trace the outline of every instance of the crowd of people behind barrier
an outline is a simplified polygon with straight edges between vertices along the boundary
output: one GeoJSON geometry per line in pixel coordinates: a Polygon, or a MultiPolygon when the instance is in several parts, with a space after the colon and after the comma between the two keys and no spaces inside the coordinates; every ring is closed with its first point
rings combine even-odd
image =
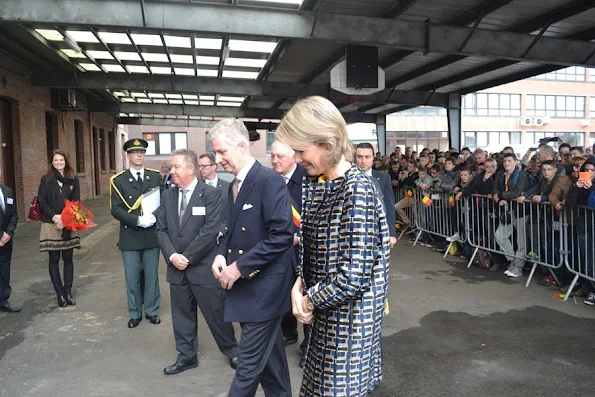
{"type": "Polygon", "coordinates": [[[584,304],[595,306],[595,264],[593,259],[595,227],[595,163],[594,148],[572,147],[556,138],[547,138],[540,141],[540,146],[529,149],[521,158],[510,145],[499,152],[490,154],[480,148],[473,150],[464,147],[460,152],[453,148],[446,152],[424,149],[418,154],[407,147],[404,152],[398,146],[389,156],[375,155],[374,170],[389,172],[395,196],[397,219],[401,235],[413,233],[412,242],[425,244],[445,254],[457,252],[471,264],[487,268],[492,272],[501,271],[510,278],[522,277],[525,270],[529,270],[528,285],[537,268],[544,272],[539,284],[560,290],[556,297],[585,296],[584,304]]]}

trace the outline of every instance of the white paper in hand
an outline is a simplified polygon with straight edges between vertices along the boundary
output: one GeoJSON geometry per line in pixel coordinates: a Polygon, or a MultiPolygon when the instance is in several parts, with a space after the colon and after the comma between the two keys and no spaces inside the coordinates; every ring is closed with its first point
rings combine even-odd
{"type": "Polygon", "coordinates": [[[143,195],[141,201],[142,214],[151,214],[159,208],[160,204],[160,190],[158,187],[144,194],[143,195]]]}

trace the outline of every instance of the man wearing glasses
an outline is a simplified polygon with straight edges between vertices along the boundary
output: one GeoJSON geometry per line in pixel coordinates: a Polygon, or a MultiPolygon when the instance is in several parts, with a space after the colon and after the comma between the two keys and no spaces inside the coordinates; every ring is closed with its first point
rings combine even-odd
{"type": "Polygon", "coordinates": [[[120,222],[120,233],[118,246],[121,251],[124,264],[129,316],[128,328],[136,328],[142,320],[143,310],[146,318],[153,324],[160,324],[160,319],[158,315],[160,303],[160,293],[158,280],[159,244],[155,231],[155,224],[159,209],[152,213],[144,214],[141,208],[141,196],[146,193],[156,188],[161,188],[162,180],[159,170],[144,168],[145,152],[148,146],[148,142],[142,139],[131,139],[124,144],[123,149],[126,153],[130,168],[113,176],[110,182],[111,204],[111,215],[120,222]],[[144,300],[141,291],[141,268],[144,269],[144,300]]]}
{"type": "Polygon", "coordinates": [[[226,220],[228,200],[230,187],[230,183],[217,177],[217,166],[214,154],[210,153],[206,153],[199,156],[198,164],[200,176],[203,178],[205,183],[214,187],[220,191],[221,195],[221,201],[223,210],[222,223],[220,229],[220,235],[217,239],[217,243],[219,242],[219,238],[226,234],[226,220]]]}

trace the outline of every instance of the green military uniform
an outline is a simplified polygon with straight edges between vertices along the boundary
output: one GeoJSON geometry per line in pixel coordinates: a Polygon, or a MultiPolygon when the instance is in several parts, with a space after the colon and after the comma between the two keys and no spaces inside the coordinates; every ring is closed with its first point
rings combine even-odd
{"type": "MultiPolygon", "coordinates": [[[[141,268],[144,268],[145,279],[144,310],[146,316],[158,316],[160,301],[160,294],[158,280],[159,244],[155,232],[155,224],[146,228],[138,226],[139,216],[146,215],[142,213],[140,197],[155,188],[161,189],[162,179],[159,171],[145,168],[142,182],[138,181],[138,176],[133,174],[130,169],[121,172],[113,176],[110,181],[111,199],[111,213],[120,223],[119,247],[122,253],[125,270],[129,315],[131,319],[142,319],[143,300],[141,296],[140,280],[141,268]]],[[[135,150],[146,150],[148,143],[141,139],[131,139],[124,144],[124,150],[128,152],[135,150]]],[[[158,217],[158,209],[152,214],[158,217]]]]}

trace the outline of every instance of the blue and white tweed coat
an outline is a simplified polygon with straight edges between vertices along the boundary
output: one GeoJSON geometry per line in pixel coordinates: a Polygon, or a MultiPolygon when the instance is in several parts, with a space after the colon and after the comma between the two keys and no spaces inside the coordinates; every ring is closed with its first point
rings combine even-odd
{"type": "Polygon", "coordinates": [[[302,189],[303,205],[301,223],[300,265],[298,271],[303,278],[307,292],[315,307],[315,313],[309,345],[300,396],[364,396],[378,385],[382,378],[381,331],[387,294],[389,259],[389,231],[381,195],[374,182],[354,165],[347,171],[345,176],[332,181],[320,181],[316,178],[306,178],[302,189]]]}

